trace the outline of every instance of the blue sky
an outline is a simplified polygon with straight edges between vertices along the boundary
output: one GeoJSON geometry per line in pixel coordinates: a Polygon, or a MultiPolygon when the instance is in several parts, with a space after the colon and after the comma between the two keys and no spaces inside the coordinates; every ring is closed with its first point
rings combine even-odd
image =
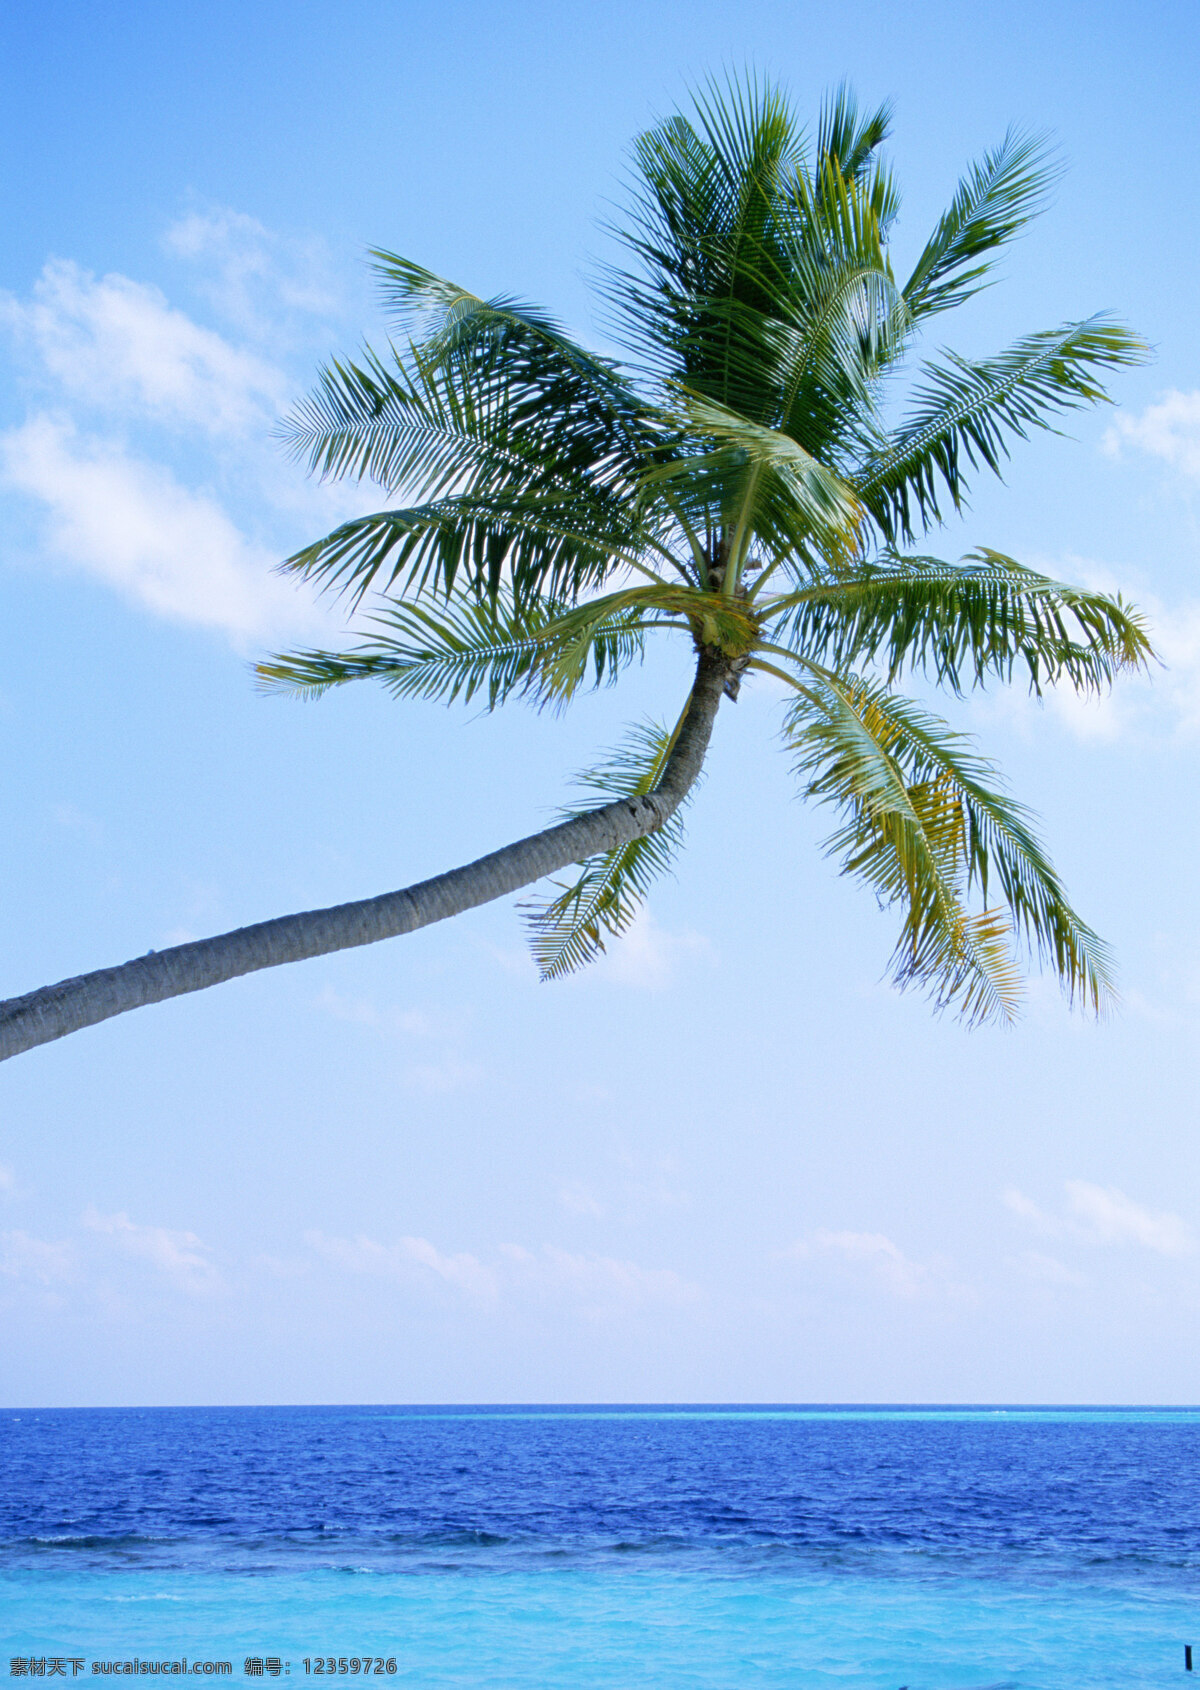
{"type": "Polygon", "coordinates": [[[1125,1004],[1114,1021],[1090,1027],[1036,979],[1017,1029],[969,1033],[883,983],[893,928],[820,854],[823,820],[796,803],[770,697],[750,690],[721,717],[686,856],[633,935],[585,979],[539,987],[509,905],[389,945],[263,975],[115,1021],[0,1067],[0,1402],[19,1404],[402,1400],[1198,1400],[1200,1396],[1200,1157],[1196,1129],[1200,937],[1193,863],[1200,753],[1200,352],[1193,287],[1200,193],[1191,84],[1199,33],[1193,8],[1062,5],[527,4],[11,7],[0,29],[3,247],[0,251],[0,721],[4,734],[0,994],[244,922],[397,887],[532,830],[565,798],[570,777],[632,717],[675,707],[687,674],[673,658],[559,720],[399,706],[363,687],[312,705],[255,695],[247,666],[264,648],[340,634],[338,614],[273,577],[271,563],[358,507],[362,494],[308,485],[270,443],[270,426],[327,354],[381,332],[361,253],[388,245],[472,286],[539,299],[594,342],[602,336],[589,286],[630,138],[708,72],[750,63],[784,81],[806,111],[840,78],[897,103],[893,155],[906,195],[899,256],[916,251],[966,163],[1015,124],[1053,130],[1068,166],[1053,207],[952,331],[965,353],[1107,306],[1148,336],[1157,360],[1115,382],[1119,406],[1031,444],[938,547],[949,556],[986,542],[1054,573],[1121,590],[1149,609],[1166,667],[1095,708],[1001,692],[953,707],[1035,809],[1079,907],[1118,949],[1125,1004]]]}

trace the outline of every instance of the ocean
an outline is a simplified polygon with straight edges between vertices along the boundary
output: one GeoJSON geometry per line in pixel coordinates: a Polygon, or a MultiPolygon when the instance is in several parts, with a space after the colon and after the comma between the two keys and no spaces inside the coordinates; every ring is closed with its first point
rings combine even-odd
{"type": "Polygon", "coordinates": [[[160,1667],[242,1683],[370,1678],[378,1685],[546,1690],[1051,1690],[1186,1684],[1184,1645],[1200,1643],[1200,1411],[769,1407],[267,1408],[2,1411],[0,1416],[0,1677],[158,1680],[160,1667]]]}

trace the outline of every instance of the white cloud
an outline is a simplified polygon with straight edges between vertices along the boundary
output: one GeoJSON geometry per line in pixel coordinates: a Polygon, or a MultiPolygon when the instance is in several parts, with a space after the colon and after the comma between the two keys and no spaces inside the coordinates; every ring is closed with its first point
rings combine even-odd
{"type": "Polygon", "coordinates": [[[1014,1187],[1003,1192],[1001,1200],[1010,1212],[1046,1236],[1071,1239],[1088,1245],[1132,1245],[1178,1259],[1195,1253],[1196,1242],[1182,1218],[1172,1212],[1147,1210],[1115,1187],[1105,1187],[1083,1180],[1068,1180],[1064,1185],[1066,1201],[1063,1214],[1048,1213],[1014,1187]]]}
{"type": "Polygon", "coordinates": [[[1047,1214],[1031,1199],[1017,1188],[1010,1187],[1005,1189],[1001,1196],[1002,1204],[1020,1218],[1028,1222],[1047,1235],[1055,1236],[1061,1234],[1063,1227],[1062,1222],[1047,1214]]]}
{"type": "Polygon", "coordinates": [[[0,318],[24,348],[32,350],[61,397],[110,412],[130,412],[222,436],[264,435],[288,394],[284,374],[252,351],[236,347],[170,304],[158,289],[115,274],[98,279],[71,262],[53,261],[46,266],[28,302],[0,295],[0,318]]]}
{"type": "MultiPolygon", "coordinates": [[[[1159,738],[1166,722],[1173,733],[1188,736],[1200,729],[1200,602],[1190,601],[1168,605],[1153,595],[1124,591],[1124,598],[1134,601],[1147,620],[1150,638],[1158,660],[1145,674],[1122,676],[1110,693],[1087,699],[1062,686],[1048,693],[1049,706],[1064,726],[1081,738],[1111,740],[1139,733],[1159,738]]],[[[1120,591],[1109,573],[1084,569],[1071,569],[1072,578],[1082,578],[1092,589],[1113,593],[1120,591]]]]}
{"type": "Polygon", "coordinates": [[[410,1086],[430,1096],[440,1096],[477,1084],[483,1075],[477,1065],[453,1058],[448,1058],[440,1061],[411,1064],[404,1069],[404,1078],[410,1086]]]}
{"type": "Polygon", "coordinates": [[[8,1164],[0,1164],[0,1191],[11,1191],[15,1184],[15,1172],[8,1164]]]}
{"type": "Polygon", "coordinates": [[[1200,390],[1189,392],[1169,390],[1137,416],[1119,415],[1104,437],[1103,447],[1111,455],[1118,456],[1123,446],[1130,445],[1160,458],[1190,477],[1200,478],[1200,390]]]}
{"type": "Polygon", "coordinates": [[[224,316],[262,340],[278,333],[282,305],[285,314],[327,317],[336,309],[337,298],[328,278],[328,262],[323,246],[315,240],[284,239],[249,216],[227,207],[216,206],[191,211],[168,228],[164,241],[168,251],[208,272],[201,289],[224,316]]]}
{"type": "Polygon", "coordinates": [[[25,422],[0,438],[0,483],[45,507],[48,550],[160,617],[222,630],[240,650],[253,642],[329,636],[329,617],[273,570],[299,539],[326,532],[362,505],[357,488],[314,484],[285,462],[270,432],[295,386],[276,358],[264,352],[282,312],[315,309],[324,297],[281,265],[268,232],[234,212],[186,217],[169,236],[173,250],[213,266],[235,292],[255,276],[260,311],[242,315],[240,343],[193,319],[154,287],[115,273],[98,278],[70,261],[49,262],[27,299],[0,293],[0,323],[37,395],[25,422]],[[240,511],[252,512],[252,527],[239,521],[240,511]]]}
{"type": "Polygon", "coordinates": [[[590,1190],[581,1182],[575,1181],[559,1189],[558,1198],[561,1205],[570,1213],[596,1219],[603,1218],[606,1212],[605,1207],[590,1190]]]}
{"type": "Polygon", "coordinates": [[[445,1048],[434,1056],[405,1066],[402,1077],[409,1086],[431,1096],[442,1095],[477,1083],[481,1077],[480,1067],[459,1054],[463,1031],[462,1019],[433,1014],[427,1011],[378,1006],[366,997],[347,997],[327,988],[314,1000],[315,1006],[337,1020],[369,1028],[385,1039],[443,1041],[445,1048]]]}
{"type": "Polygon", "coordinates": [[[1049,689],[1046,695],[1048,709],[1066,731],[1079,740],[1100,743],[1116,741],[1129,729],[1134,712],[1128,688],[1131,684],[1141,690],[1136,681],[1125,679],[1118,683],[1119,690],[1100,694],[1080,694],[1066,684],[1049,689]]]}
{"type": "Polygon", "coordinates": [[[690,930],[672,932],[659,926],[649,907],[644,907],[628,931],[619,938],[607,941],[607,953],[597,968],[598,976],[612,983],[641,990],[661,990],[670,983],[680,962],[707,953],[710,945],[704,937],[690,930]]]}
{"type": "Polygon", "coordinates": [[[1058,559],[1030,558],[1031,565],[1053,578],[1111,595],[1119,593],[1144,615],[1156,657],[1147,670],[1122,675],[1111,690],[1097,695],[1081,695],[1068,685],[1047,688],[1041,703],[1017,683],[977,695],[972,703],[977,716],[986,719],[999,718],[1027,737],[1042,732],[1048,716],[1075,738],[1099,743],[1139,737],[1161,743],[1165,732],[1189,737],[1200,730],[1200,600],[1166,604],[1155,595],[1133,587],[1109,566],[1076,555],[1058,559]]]}
{"type": "Polygon", "coordinates": [[[688,1208],[692,1201],[691,1192],[682,1184],[683,1170],[675,1156],[655,1156],[626,1148],[619,1153],[618,1160],[625,1176],[620,1189],[631,1214],[688,1208]]]}
{"type": "Polygon", "coordinates": [[[1118,1189],[1072,1179],[1065,1186],[1070,1211],[1083,1230],[1100,1243],[1111,1244],[1130,1243],[1166,1256],[1179,1257],[1195,1253],[1195,1241],[1183,1220],[1175,1213],[1150,1211],[1137,1204],[1118,1189]]]}
{"type": "MultiPolygon", "coordinates": [[[[1168,606],[1147,594],[1131,595],[1150,618],[1152,642],[1165,668],[1153,670],[1149,683],[1121,683],[1116,706],[1109,700],[1092,709],[1092,723],[1106,716],[1110,733],[1123,729],[1139,716],[1147,716],[1164,706],[1185,733],[1200,731],[1200,603],[1194,601],[1168,606]]],[[[1138,449],[1169,464],[1187,478],[1200,480],[1200,390],[1185,392],[1170,390],[1136,416],[1119,414],[1103,439],[1104,450],[1117,457],[1126,446],[1138,449]]],[[[1106,579],[1088,582],[1110,592],[1117,589],[1111,571],[1102,571],[1106,579]]],[[[1077,721],[1087,725],[1087,716],[1064,700],[1061,711],[1074,713],[1077,721]]]]}
{"type": "Polygon", "coordinates": [[[1085,1286],[1088,1282],[1085,1276],[1072,1269],[1056,1258],[1041,1252],[1029,1250],[1023,1253],[1017,1260],[1016,1265],[1028,1277],[1040,1283],[1056,1286],[1077,1288],[1085,1286]]]}
{"type": "Polygon", "coordinates": [[[314,1001],[314,1006],[335,1019],[371,1029],[382,1038],[408,1045],[417,1040],[444,1046],[420,1061],[409,1061],[401,1072],[408,1086],[433,1098],[476,1084],[482,1077],[482,1069],[462,1055],[465,1016],[426,1009],[400,1009],[380,1006],[366,997],[346,997],[327,986],[314,1001]]]}
{"type": "Polygon", "coordinates": [[[504,1244],[499,1252],[508,1264],[514,1288],[546,1297],[563,1298],[582,1304],[587,1314],[601,1316],[619,1311],[650,1306],[677,1307],[695,1302],[700,1296],[699,1288],[672,1269],[647,1269],[630,1260],[589,1253],[573,1253],[547,1243],[537,1253],[517,1244],[504,1244]]]}
{"type": "Polygon", "coordinates": [[[148,1263],[182,1289],[192,1292],[214,1289],[220,1282],[220,1276],[208,1256],[206,1247],[194,1233],[136,1224],[124,1212],[105,1216],[91,1206],[84,1214],[83,1222],[90,1230],[108,1239],[121,1253],[148,1263]]]}
{"type": "Polygon", "coordinates": [[[410,1274],[415,1266],[474,1298],[490,1299],[496,1295],[495,1273],[469,1253],[445,1255],[425,1238],[406,1236],[391,1245],[385,1245],[360,1234],[352,1239],[336,1238],[315,1230],[304,1233],[305,1242],[326,1260],[351,1272],[390,1276],[410,1274]]]}
{"type": "MultiPolygon", "coordinates": [[[[563,1184],[557,1191],[558,1203],[570,1214],[595,1219],[616,1216],[625,1224],[640,1223],[663,1212],[688,1209],[693,1201],[692,1193],[684,1182],[685,1174],[677,1158],[624,1147],[615,1151],[616,1170],[604,1177],[598,1186],[576,1179],[563,1184]]],[[[610,1102],[609,1094],[602,1088],[596,1088],[595,1101],[610,1102]]],[[[593,1101],[593,1096],[587,1093],[587,1102],[593,1101]]]]}
{"type": "Polygon", "coordinates": [[[395,1033],[414,1038],[430,1038],[443,1030],[427,1011],[381,1008],[367,998],[343,996],[327,986],[314,1001],[317,1007],[338,1021],[365,1026],[387,1033],[395,1033]]]}
{"type": "Polygon", "coordinates": [[[1200,604],[1192,603],[1174,607],[1169,613],[1164,609],[1153,616],[1152,636],[1155,647],[1165,666],[1165,672],[1154,684],[1165,693],[1182,731],[1192,734],[1200,730],[1200,604]]]}
{"type": "Polygon", "coordinates": [[[420,1282],[421,1276],[444,1282],[474,1301],[564,1300],[595,1316],[649,1306],[678,1306],[695,1301],[699,1289],[671,1269],[647,1269],[632,1261],[596,1254],[576,1254],[548,1244],[536,1251],[514,1243],[502,1244],[492,1265],[469,1253],[445,1254],[427,1239],[407,1236],[387,1245],[363,1235],[341,1239],[313,1230],[305,1234],[305,1242],[326,1261],[349,1272],[420,1282]]]}
{"type": "Polygon", "coordinates": [[[922,1287],[929,1273],[928,1268],[910,1260],[889,1237],[880,1233],[864,1233],[820,1228],[784,1254],[801,1259],[822,1256],[838,1258],[845,1262],[864,1266],[895,1294],[906,1297],[915,1296],[922,1287]]]}
{"type": "Polygon", "coordinates": [[[50,1286],[70,1280],[74,1272],[73,1252],[67,1242],[53,1243],[37,1239],[20,1230],[0,1233],[0,1273],[19,1282],[44,1286],[50,1286]]]}
{"type": "Polygon", "coordinates": [[[451,1256],[443,1255],[426,1239],[415,1237],[406,1237],[400,1240],[400,1247],[410,1259],[447,1282],[477,1296],[494,1296],[495,1285],[494,1274],[469,1253],[461,1253],[451,1256]]]}
{"type": "Polygon", "coordinates": [[[54,551],[137,603],[169,619],[222,630],[242,641],[310,626],[315,612],[294,588],[270,572],[277,556],[248,542],[215,499],[183,488],[165,466],[139,460],[114,444],[79,438],[72,424],[42,414],[0,438],[0,476],[9,487],[42,501],[49,514],[49,540],[54,551]]]}
{"type": "Polygon", "coordinates": [[[629,1260],[599,1255],[576,1254],[548,1245],[542,1251],[541,1271],[544,1278],[595,1305],[615,1303],[625,1306],[663,1305],[674,1306],[694,1302],[699,1296],[699,1288],[672,1269],[649,1269],[629,1260]]]}

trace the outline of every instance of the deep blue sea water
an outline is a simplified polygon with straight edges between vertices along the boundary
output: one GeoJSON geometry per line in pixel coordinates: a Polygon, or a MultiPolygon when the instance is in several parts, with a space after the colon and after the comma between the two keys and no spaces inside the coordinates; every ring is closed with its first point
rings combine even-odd
{"type": "Polygon", "coordinates": [[[0,1413],[0,1677],[15,1659],[83,1659],[82,1678],[101,1660],[229,1659],[241,1685],[247,1660],[279,1658],[282,1678],[316,1683],[312,1662],[383,1662],[377,1685],[561,1690],[978,1690],[1185,1685],[1184,1643],[1200,1644],[1200,1410],[476,1409],[325,1408],[8,1411],[0,1413]]]}

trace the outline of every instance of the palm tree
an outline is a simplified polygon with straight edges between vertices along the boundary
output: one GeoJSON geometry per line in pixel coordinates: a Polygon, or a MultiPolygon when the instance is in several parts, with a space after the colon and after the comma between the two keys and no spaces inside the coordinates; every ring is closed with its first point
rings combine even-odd
{"type": "Polygon", "coordinates": [[[670,863],[721,700],[763,676],[786,695],[782,739],[805,794],[837,811],[830,852],[900,916],[893,975],[976,1021],[1015,1013],[1022,950],[1052,967],[1070,996],[1099,1012],[1112,988],[1107,950],[1076,914],[1024,811],[969,742],[896,684],[908,676],[958,694],[996,679],[1096,691],[1151,654],[1141,621],[1121,600],[1074,589],[986,548],[949,563],[924,552],[925,536],[962,508],[974,474],[1001,471],[1012,442],[1106,396],[1101,373],[1142,360],[1144,343],[1104,314],[1027,336],[983,361],[941,351],[902,378],[905,358],[925,326],[984,287],[997,255],[1040,208],[1053,175],[1043,142],[1013,132],[967,173],[905,282],[895,280],[887,250],[899,198],[880,150],[890,128],[888,107],[863,115],[844,88],[827,101],[810,143],[780,92],[752,81],[703,90],[690,117],[675,116],[637,139],[625,266],[604,272],[603,289],[625,362],[588,352],[542,312],[507,297],[485,301],[389,251],[372,254],[401,342],[331,366],[284,426],[293,451],[322,476],[375,481],[398,503],[349,522],[286,561],[288,571],[375,610],[362,643],[342,652],[298,651],[259,665],[262,684],[312,694],[360,678],[377,678],[397,697],[564,706],[583,688],[611,683],[658,641],[682,638],[694,652],[694,681],[675,722],[640,725],[613,756],[583,778],[588,800],[550,828],[431,881],[363,902],[281,918],[78,978],[0,1005],[0,1055],[7,1056],[120,1012],[258,969],[394,936],[579,867],[525,912],[540,973],[551,978],[584,964],[629,923],[650,881],[670,863]]]}

